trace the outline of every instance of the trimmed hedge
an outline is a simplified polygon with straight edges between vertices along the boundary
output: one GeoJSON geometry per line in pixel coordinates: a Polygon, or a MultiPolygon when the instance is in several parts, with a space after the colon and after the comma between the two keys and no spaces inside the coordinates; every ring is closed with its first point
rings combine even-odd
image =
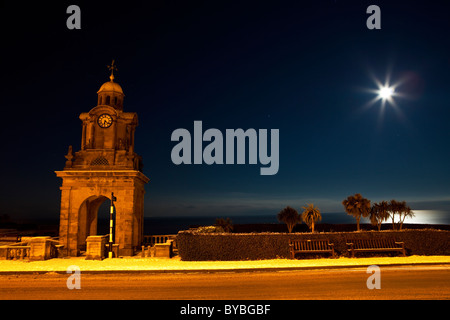
{"type": "MultiPolygon", "coordinates": [[[[450,255],[450,231],[428,229],[423,230],[384,231],[350,232],[310,233],[249,233],[245,234],[215,233],[206,234],[193,231],[180,231],[177,236],[177,243],[179,254],[182,260],[189,261],[222,260],[254,260],[284,258],[290,258],[288,243],[290,239],[328,239],[334,246],[337,256],[348,256],[345,238],[376,238],[391,237],[404,242],[407,255],[450,255]]],[[[380,253],[385,256],[390,253],[380,253]]]]}

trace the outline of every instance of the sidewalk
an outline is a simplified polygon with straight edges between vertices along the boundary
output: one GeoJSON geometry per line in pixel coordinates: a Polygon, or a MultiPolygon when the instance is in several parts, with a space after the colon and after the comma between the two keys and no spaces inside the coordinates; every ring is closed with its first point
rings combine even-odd
{"type": "Polygon", "coordinates": [[[79,267],[81,272],[97,273],[136,272],[174,273],[185,272],[214,272],[273,271],[354,267],[366,267],[370,265],[386,266],[413,265],[447,265],[450,271],[450,256],[411,256],[407,257],[382,257],[362,258],[312,259],[298,260],[282,259],[247,261],[181,261],[178,256],[171,259],[157,258],[142,258],[136,257],[112,259],[105,259],[101,261],[87,260],[83,257],[74,257],[63,259],[54,259],[32,262],[16,260],[0,260],[0,274],[35,273],[45,273],[49,272],[66,273],[69,266],[75,265],[79,267]]]}

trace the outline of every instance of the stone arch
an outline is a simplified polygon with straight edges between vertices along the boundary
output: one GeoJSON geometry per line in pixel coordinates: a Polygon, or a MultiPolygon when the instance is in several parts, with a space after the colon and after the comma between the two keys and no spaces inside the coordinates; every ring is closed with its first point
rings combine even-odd
{"type": "Polygon", "coordinates": [[[114,242],[119,245],[119,254],[123,256],[131,256],[136,248],[141,245],[143,239],[144,193],[145,195],[144,185],[150,180],[139,171],[129,170],[69,170],[56,172],[63,180],[61,191],[60,229],[59,235],[60,241],[69,256],[77,256],[85,246],[87,236],[96,234],[98,211],[101,204],[110,198],[112,191],[116,198],[115,205],[114,242]]]}
{"type": "Polygon", "coordinates": [[[109,197],[102,195],[94,195],[90,196],[83,201],[79,207],[78,212],[78,231],[77,233],[78,237],[77,242],[79,251],[84,251],[86,247],[86,237],[93,235],[97,235],[98,214],[100,206],[106,201],[110,201],[109,197]]]}

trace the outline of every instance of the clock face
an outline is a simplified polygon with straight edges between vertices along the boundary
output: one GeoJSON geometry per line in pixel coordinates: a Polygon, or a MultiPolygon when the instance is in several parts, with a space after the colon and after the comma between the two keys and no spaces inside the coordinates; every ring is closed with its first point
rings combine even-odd
{"type": "Polygon", "coordinates": [[[107,128],[111,126],[113,121],[112,117],[110,115],[106,114],[103,114],[99,116],[97,121],[99,126],[102,128],[107,128]]]}

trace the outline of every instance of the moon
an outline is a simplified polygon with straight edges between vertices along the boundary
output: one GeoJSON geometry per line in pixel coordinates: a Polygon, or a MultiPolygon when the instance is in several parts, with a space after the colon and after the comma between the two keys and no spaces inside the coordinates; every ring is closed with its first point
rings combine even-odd
{"type": "Polygon", "coordinates": [[[379,98],[383,99],[384,100],[390,100],[394,93],[394,89],[392,87],[384,86],[379,89],[378,94],[379,98]]]}

